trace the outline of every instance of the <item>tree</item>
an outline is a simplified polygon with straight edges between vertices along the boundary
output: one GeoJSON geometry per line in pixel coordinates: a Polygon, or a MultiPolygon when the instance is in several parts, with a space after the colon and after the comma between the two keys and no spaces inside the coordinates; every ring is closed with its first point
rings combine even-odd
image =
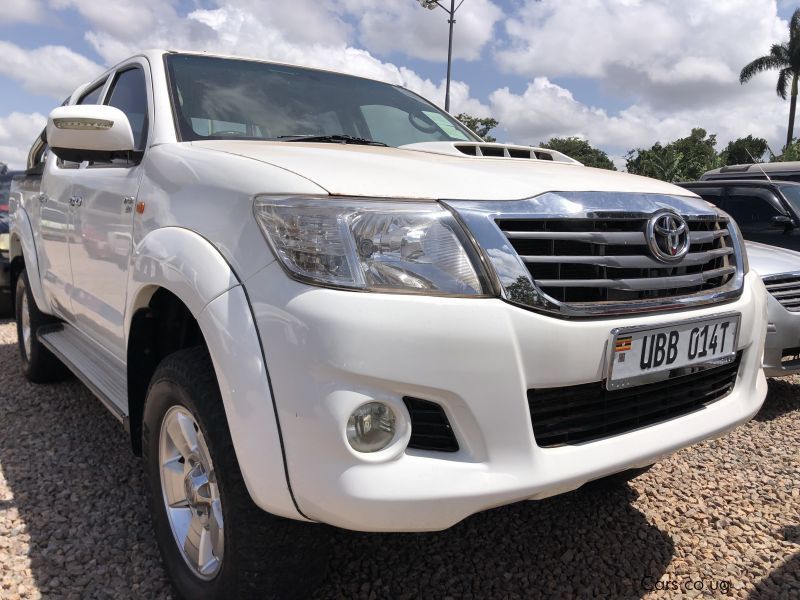
{"type": "Polygon", "coordinates": [[[696,180],[706,171],[719,166],[719,158],[715,149],[716,141],[716,134],[708,135],[705,129],[698,127],[692,129],[690,135],[684,138],[679,138],[670,144],[676,152],[682,155],[680,168],[682,180],[696,180]]]}
{"type": "Polygon", "coordinates": [[[789,120],[786,141],[786,148],[792,144],[798,89],[798,77],[800,73],[800,7],[794,11],[790,20],[789,29],[789,41],[782,44],[773,44],[768,54],[755,59],[745,66],[740,72],[740,83],[744,84],[757,74],[770,70],[779,70],[776,91],[779,96],[785,100],[787,96],[787,86],[791,83],[789,120]]]}
{"type": "Polygon", "coordinates": [[[564,138],[551,138],[547,143],[540,143],[541,147],[561,152],[587,166],[611,170],[616,170],[616,168],[605,152],[590,145],[588,141],[573,136],[564,138]]]}
{"type": "Polygon", "coordinates": [[[800,161],[800,140],[794,139],[791,144],[783,148],[783,152],[779,155],[774,155],[770,150],[770,158],[769,162],[777,162],[800,161]]]}
{"type": "Polygon", "coordinates": [[[696,180],[706,171],[719,166],[720,159],[715,150],[716,140],[716,134],[708,135],[705,129],[699,128],[694,128],[689,136],[678,139],[666,145],[657,142],[649,149],[637,149],[629,151],[626,156],[626,165],[628,172],[672,182],[679,181],[696,180]]]}
{"type": "Polygon", "coordinates": [[[489,117],[481,118],[471,116],[465,113],[460,113],[456,118],[467,127],[478,135],[487,142],[495,142],[497,138],[488,135],[491,130],[497,127],[499,123],[496,119],[489,117]]]}
{"type": "Polygon", "coordinates": [[[672,182],[684,179],[681,169],[681,162],[684,156],[676,151],[672,145],[662,146],[660,142],[656,142],[650,149],[637,149],[629,151],[626,156],[626,169],[630,173],[672,182]]]}
{"type": "Polygon", "coordinates": [[[756,162],[763,162],[762,159],[765,153],[769,150],[768,143],[765,139],[749,135],[746,137],[737,139],[729,142],[725,149],[720,154],[720,159],[723,165],[748,164],[756,162]]]}

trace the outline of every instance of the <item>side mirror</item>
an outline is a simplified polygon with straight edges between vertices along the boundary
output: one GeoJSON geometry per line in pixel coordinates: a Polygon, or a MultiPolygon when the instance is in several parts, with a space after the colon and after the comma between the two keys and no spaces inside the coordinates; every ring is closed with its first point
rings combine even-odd
{"type": "Polygon", "coordinates": [[[791,217],[784,215],[776,215],[771,218],[771,222],[773,226],[786,229],[792,228],[796,226],[794,221],[791,217]]]}
{"type": "Polygon", "coordinates": [[[122,111],[114,107],[102,105],[73,105],[56,108],[49,115],[46,128],[46,138],[52,152],[61,159],[72,162],[93,161],[107,161],[134,151],[134,139],[131,127],[127,117],[122,111]]]}

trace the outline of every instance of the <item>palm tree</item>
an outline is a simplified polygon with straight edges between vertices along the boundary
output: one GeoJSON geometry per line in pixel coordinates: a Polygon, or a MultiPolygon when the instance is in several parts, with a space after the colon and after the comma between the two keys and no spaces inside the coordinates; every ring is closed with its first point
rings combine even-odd
{"type": "Polygon", "coordinates": [[[789,125],[788,126],[786,148],[790,146],[792,142],[798,91],[798,76],[800,76],[800,7],[794,11],[790,20],[789,29],[789,41],[782,44],[773,44],[768,54],[755,59],[742,69],[740,75],[740,83],[744,84],[757,74],[769,70],[779,70],[776,90],[777,94],[785,101],[787,94],[787,86],[791,80],[789,125]]]}

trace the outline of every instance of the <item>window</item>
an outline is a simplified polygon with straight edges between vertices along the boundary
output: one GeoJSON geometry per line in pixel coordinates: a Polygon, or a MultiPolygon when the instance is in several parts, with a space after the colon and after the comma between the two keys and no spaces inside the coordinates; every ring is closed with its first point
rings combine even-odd
{"type": "Polygon", "coordinates": [[[782,232],[773,222],[771,218],[785,214],[777,208],[778,202],[772,193],[766,190],[734,188],[729,194],[725,202],[724,210],[730,214],[740,227],[746,239],[751,239],[754,235],[775,234],[782,232]]]}
{"type": "Polygon", "coordinates": [[[392,145],[400,145],[417,142],[442,141],[454,140],[469,141],[466,135],[438,113],[433,111],[422,111],[411,113],[404,109],[386,105],[367,105],[360,108],[371,134],[371,139],[392,145]]]}
{"type": "Polygon", "coordinates": [[[146,143],[147,131],[147,91],[144,73],[140,68],[131,68],[118,74],[114,82],[106,104],[119,109],[128,117],[134,137],[134,148],[138,151],[143,151],[146,143]]]}
{"type": "Polygon", "coordinates": [[[99,104],[100,97],[105,83],[105,79],[89,91],[83,94],[76,104],[84,105],[99,104]]]}
{"type": "Polygon", "coordinates": [[[180,139],[187,141],[210,138],[225,139],[277,139],[288,136],[350,135],[394,146],[425,141],[479,141],[460,123],[425,100],[401,87],[348,75],[255,61],[191,55],[171,54],[165,58],[169,74],[170,92],[180,139]]]}

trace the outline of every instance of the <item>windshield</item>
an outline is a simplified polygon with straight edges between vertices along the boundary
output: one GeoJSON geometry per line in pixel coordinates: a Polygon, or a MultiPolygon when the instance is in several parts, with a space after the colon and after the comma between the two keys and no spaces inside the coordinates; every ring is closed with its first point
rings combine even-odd
{"type": "Polygon", "coordinates": [[[165,56],[177,128],[183,141],[210,139],[271,139],[296,136],[349,136],[393,146],[432,141],[479,141],[457,121],[420,97],[400,87],[352,76],[296,67],[245,60],[191,55],[171,54],[165,56]]]}
{"type": "Polygon", "coordinates": [[[782,185],[780,187],[781,191],[792,207],[796,215],[800,215],[800,185],[782,185]]]}

